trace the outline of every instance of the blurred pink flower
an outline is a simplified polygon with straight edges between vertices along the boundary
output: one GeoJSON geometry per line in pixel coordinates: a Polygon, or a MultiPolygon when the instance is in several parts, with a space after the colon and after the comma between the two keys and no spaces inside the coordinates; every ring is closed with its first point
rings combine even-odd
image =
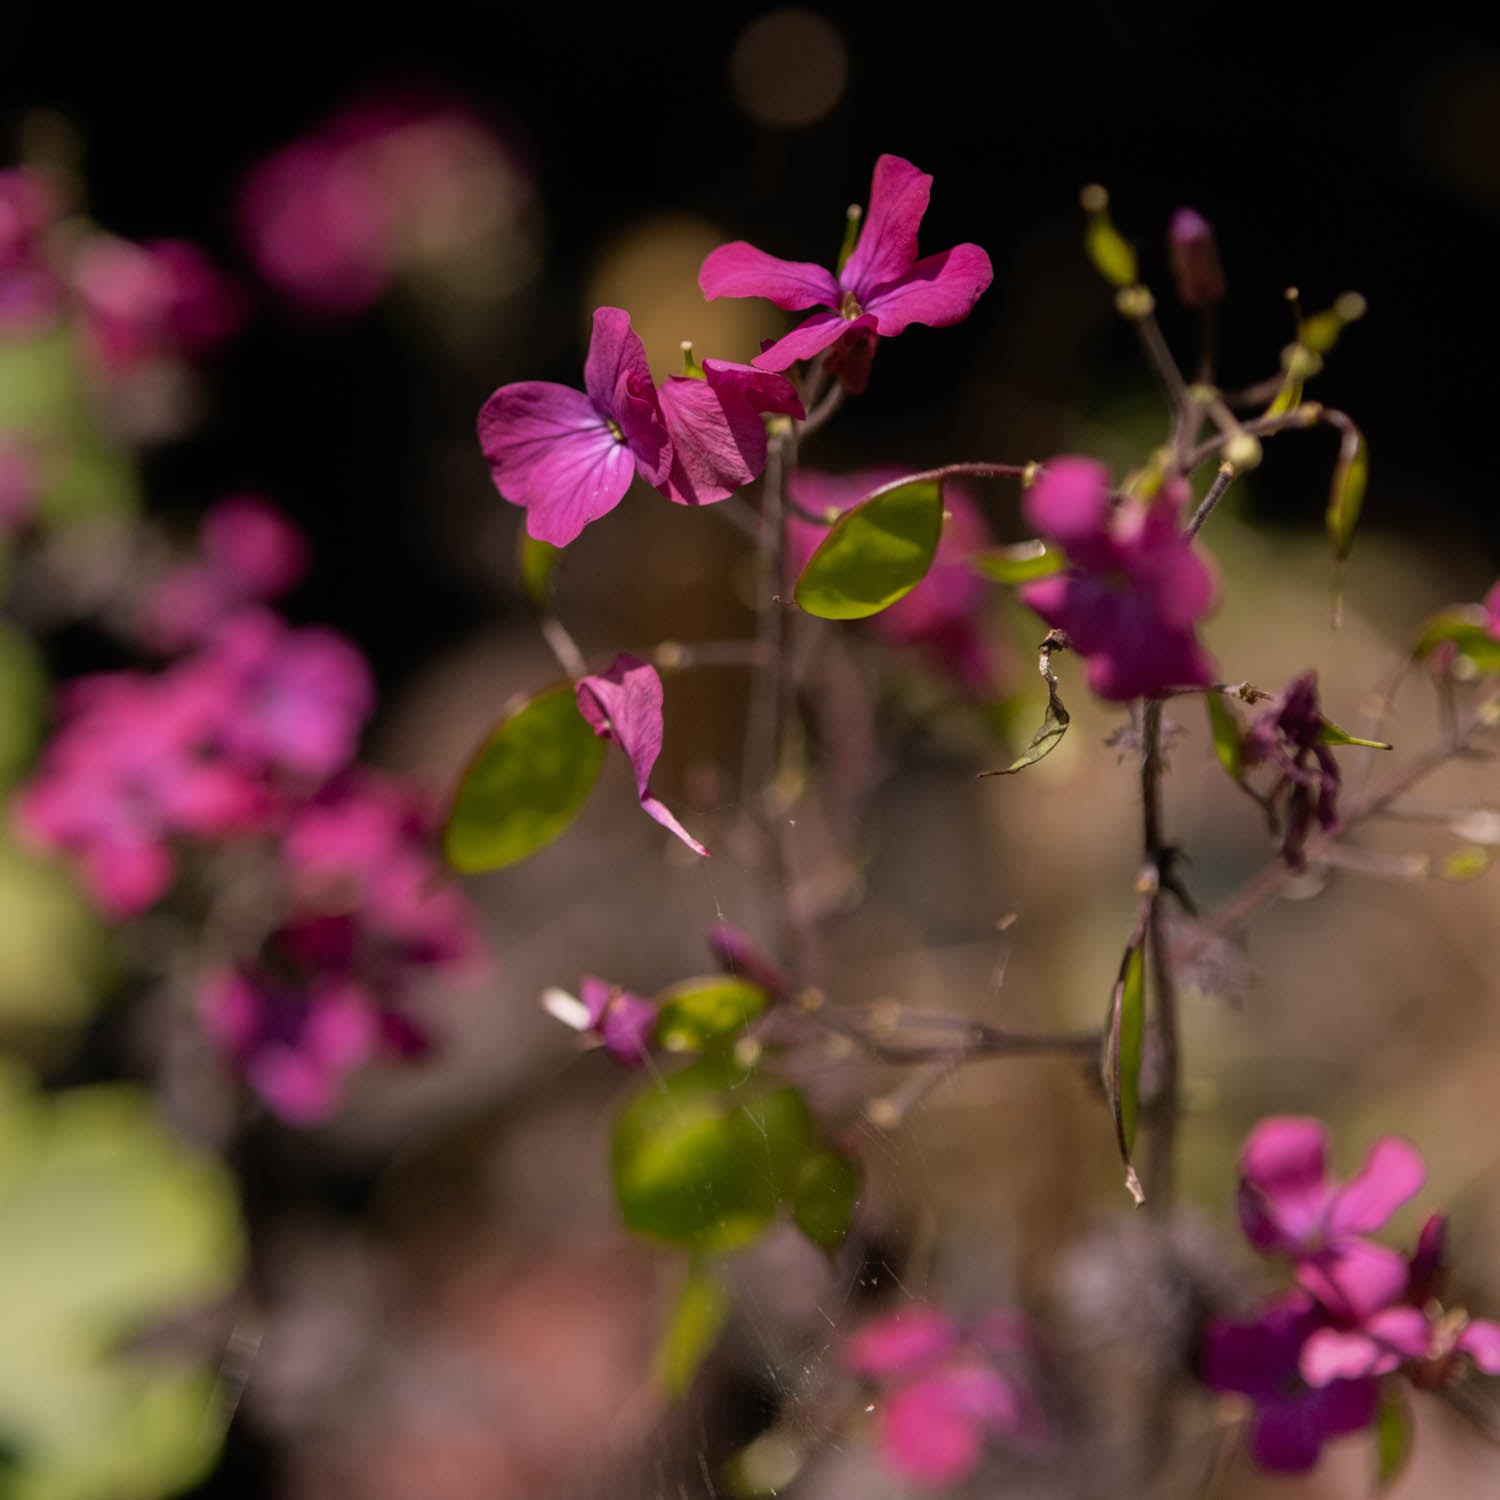
{"type": "Polygon", "coordinates": [[[1486,596],[1484,602],[1489,633],[1500,641],[1500,581],[1496,581],[1486,596]]]}
{"type": "MultiPolygon", "coordinates": [[[[780,372],[852,336],[856,341],[897,335],[912,323],[941,327],[963,321],[992,280],[990,257],[977,245],[967,244],[918,260],[917,233],[929,201],[932,179],[900,156],[882,155],[875,165],[867,212],[854,250],[837,274],[814,264],[783,261],[740,240],[717,248],[704,260],[698,280],[705,297],[764,297],[786,310],[821,309],[753,360],[758,368],[780,372]]],[[[869,365],[866,359],[850,386],[861,389],[869,365]]]]}
{"type": "Polygon", "coordinates": [[[40,172],[27,168],[0,169],[0,332],[25,334],[49,323],[59,313],[63,298],[63,284],[48,261],[44,241],[57,215],[57,202],[52,186],[40,172]]]}
{"type": "Polygon", "coordinates": [[[1116,701],[1161,694],[1171,689],[1207,686],[1215,677],[1214,663],[1195,638],[1194,626],[1214,605],[1215,582],[1206,560],[1181,530],[1180,515],[1186,496],[1185,485],[1168,485],[1152,502],[1129,498],[1112,507],[1107,469],[1090,458],[1065,457],[1051,460],[1027,493],[1022,507],[1031,526],[1063,548],[1072,566],[1065,572],[1023,585],[1019,597],[1051,627],[1066,632],[1072,647],[1086,658],[1089,685],[1101,697],[1116,701]]]}
{"type": "Polygon", "coordinates": [[[1227,288],[1222,265],[1212,228],[1208,222],[1193,209],[1185,207],[1177,210],[1171,219],[1168,234],[1169,263],[1179,299],[1185,306],[1201,311],[1215,306],[1225,298],[1227,288]]]}
{"type": "Polygon", "coordinates": [[[649,1055],[657,1014],[656,1006],[651,1000],[592,976],[584,976],[580,986],[580,999],[586,1009],[588,1029],[596,1035],[613,1060],[625,1067],[634,1068],[643,1066],[649,1055]]]}

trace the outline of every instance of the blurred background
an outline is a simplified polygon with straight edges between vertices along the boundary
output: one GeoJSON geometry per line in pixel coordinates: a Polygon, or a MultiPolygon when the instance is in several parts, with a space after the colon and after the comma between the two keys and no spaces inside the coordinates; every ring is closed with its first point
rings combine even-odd
{"type": "MultiPolygon", "coordinates": [[[[1161,440],[1161,401],[1082,248],[1078,187],[1104,182],[1184,362],[1195,331],[1171,299],[1162,237],[1173,209],[1191,204],[1215,224],[1230,283],[1220,345],[1226,386],[1268,377],[1292,331],[1285,288],[1318,309],[1351,288],[1369,299],[1314,391],[1357,417],[1372,450],[1366,516],[1335,633],[1322,517],[1336,444],[1327,432],[1281,439],[1209,528],[1226,596],[1205,634],[1227,677],[1272,689],[1316,666],[1329,716],[1353,730],[1423,619],[1449,602],[1479,600],[1500,570],[1489,355],[1500,332],[1500,45],[1438,13],[1378,27],[1314,5],[1270,22],[1204,3],[1060,3],[988,14],[714,6],[583,15],[563,7],[443,7],[357,16],[275,5],[220,15],[8,5],[0,15],[5,162],[46,162],[87,219],[130,241],[193,240],[233,279],[235,332],[205,361],[141,361],[102,399],[113,464],[72,510],[55,501],[13,589],[14,630],[40,643],[10,687],[8,780],[29,773],[51,682],[124,665],[129,654],[60,596],[117,597],[122,552],[89,524],[150,528],[155,567],[226,493],[263,494],[308,538],[313,563],[282,606],[294,625],[331,625],[367,657],[378,698],[361,759],[441,800],[508,697],[556,677],[515,576],[519,513],[495,495],[472,432],[479,404],[509,380],[576,381],[594,306],[627,306],[661,379],[691,338],[699,355],[744,360],[787,323],[765,303],[702,301],[696,267],[728,238],[828,264],[880,152],[903,154],[936,178],[923,250],[976,240],[992,255],[996,281],[966,324],[887,343],[871,382],[804,457],[828,472],[1088,451],[1123,469],[1161,440]]],[[[1186,1305],[1195,1255],[1236,1289],[1254,1284],[1229,1228],[1234,1156],[1249,1125],[1273,1111],[1322,1114],[1347,1172],[1379,1133],[1415,1139],[1432,1170],[1423,1208],[1453,1212],[1457,1292],[1500,1314],[1500,937],[1494,879],[1426,878],[1453,848],[1496,844],[1494,768],[1465,763],[1419,792],[1445,815],[1369,829],[1365,866],[1300,882],[1188,996],[1184,1166],[1192,1253],[1158,1244],[1126,1215],[1107,1119],[1079,1069],[1055,1061],[979,1063],[940,1083],[895,1131],[860,1122],[867,1101],[901,1097],[902,1079],[832,1054],[808,1088],[858,1130],[870,1180],[855,1243],[831,1264],[789,1235],[730,1265],[736,1312],[688,1401],[661,1401],[649,1372],[681,1264],[618,1228],[606,1174],[610,1123],[626,1086],[537,1007],[543,989],[598,972],[644,993],[709,968],[708,926],[757,922],[735,784],[744,680],[709,670],[672,678],[659,789],[720,857],[700,867],[641,818],[624,775],[609,775],[580,827],[526,865],[467,885],[493,968],[430,997],[431,1055],[361,1074],[331,1117],[299,1129],[258,1111],[201,1042],[173,1043],[143,976],[173,939],[148,923],[105,923],[55,869],[8,850],[0,870],[0,1025],[35,1084],[15,1083],[15,1140],[33,1140],[51,1096],[123,1077],[151,1088],[152,1118],[51,1125],[98,1178],[38,1189],[34,1216],[0,1236],[9,1350],[0,1360],[0,1448],[18,1452],[14,1494],[253,1497],[460,1500],[717,1495],[731,1455],[770,1432],[786,1493],[837,1500],[901,1495],[841,1406],[830,1348],[868,1309],[920,1294],[1043,1308],[1093,1409],[1100,1473],[1146,1475],[1157,1324],[1130,1321],[1149,1293],[1186,1305]],[[142,1458],[104,1480],[33,1473],[22,1440],[99,1383],[47,1352],[72,1314],[27,1323],[25,1287],[72,1276],[57,1240],[136,1247],[135,1360],[189,1345],[212,1372],[229,1426],[219,1459],[142,1458]],[[97,1205],[132,1171],[177,1184],[147,1220],[135,1199],[59,1230],[56,1203],[97,1205]],[[128,1164],[100,1168],[95,1136],[127,1150],[128,1164]],[[1098,1262],[1127,1268],[1101,1291],[1098,1262]]],[[[1033,619],[994,591],[982,614],[992,683],[980,694],[852,629],[825,684],[824,760],[837,782],[798,833],[807,868],[832,881],[821,966],[830,994],[1040,1028],[1096,1026],[1132,919],[1138,836],[1133,771],[1105,741],[1119,721],[1073,684],[1074,733],[1048,762],[1016,780],[977,782],[1040,717],[1033,619]]],[[[567,552],[557,606],[588,653],[749,633],[743,546],[733,529],[639,491],[567,552]]],[[[1168,814],[1205,907],[1237,889],[1273,852],[1255,809],[1223,781],[1195,705],[1174,743],[1168,814]]],[[[1500,1453],[1438,1401],[1424,1399],[1403,1496],[1500,1495],[1500,1453]]],[[[1369,1448],[1352,1438],[1307,1479],[1269,1481],[1232,1459],[1213,1494],[1366,1495],[1369,1448]]],[[[1043,1469],[998,1466],[973,1481],[975,1494],[1093,1494],[1043,1469]]],[[[1399,757],[1437,735],[1436,704],[1414,683],[1389,726],[1399,757]]],[[[23,436],[37,370],[11,359],[0,374],[7,434],[23,436]]],[[[1013,488],[970,492],[998,540],[1023,538],[1013,488]]],[[[1163,1492],[1197,1494],[1193,1452],[1163,1492]]]]}

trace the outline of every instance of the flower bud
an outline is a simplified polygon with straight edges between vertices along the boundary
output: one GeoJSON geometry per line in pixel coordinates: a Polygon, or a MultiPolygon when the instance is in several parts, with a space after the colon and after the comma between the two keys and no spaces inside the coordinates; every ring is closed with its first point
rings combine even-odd
{"type": "Polygon", "coordinates": [[[1193,209],[1184,207],[1177,210],[1170,223],[1168,235],[1169,260],[1178,297],[1185,306],[1198,310],[1210,309],[1224,299],[1227,288],[1223,268],[1212,228],[1208,222],[1193,209]]]}

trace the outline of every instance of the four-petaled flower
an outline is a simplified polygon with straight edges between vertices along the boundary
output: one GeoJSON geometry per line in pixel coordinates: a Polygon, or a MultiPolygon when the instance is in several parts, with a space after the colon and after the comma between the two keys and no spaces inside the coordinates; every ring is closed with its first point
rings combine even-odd
{"type": "MultiPolygon", "coordinates": [[[[787,311],[819,310],[753,360],[760,369],[782,371],[847,339],[869,341],[898,334],[914,323],[941,328],[964,320],[993,279],[989,256],[977,245],[967,243],[918,260],[916,234],[929,202],[932,178],[901,157],[882,154],[875,166],[868,209],[853,253],[837,272],[809,263],[783,261],[740,240],[717,248],[705,259],[698,278],[705,297],[764,297],[787,311]]],[[[862,387],[869,360],[856,360],[846,380],[855,391],[862,387]]]]}
{"type": "Polygon", "coordinates": [[[1186,486],[1171,482],[1151,501],[1130,497],[1113,506],[1105,466],[1085,457],[1064,457],[1050,461],[1025,496],[1024,509],[1029,524],[1063,548],[1071,565],[1068,571],[1029,583],[1020,589],[1020,598],[1050,626],[1066,633],[1070,646],[1086,659],[1089,685],[1103,698],[1118,701],[1163,694],[1171,689],[1208,686],[1215,678],[1214,662],[1194,636],[1194,625],[1212,608],[1216,591],[1212,570],[1179,524],[1186,486]]]}

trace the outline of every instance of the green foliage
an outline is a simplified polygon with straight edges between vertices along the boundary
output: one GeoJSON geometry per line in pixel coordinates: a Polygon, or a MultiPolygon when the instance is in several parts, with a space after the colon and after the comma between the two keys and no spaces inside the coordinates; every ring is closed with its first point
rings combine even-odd
{"type": "Polygon", "coordinates": [[[670,1397],[678,1398],[686,1394],[697,1372],[719,1338],[730,1311],[730,1300],[722,1284],[700,1263],[694,1262],[678,1294],[664,1334],[657,1349],[653,1372],[655,1384],[670,1397]]]}
{"type": "Polygon", "coordinates": [[[1400,1476],[1410,1457],[1414,1436],[1412,1415],[1409,1400],[1401,1386],[1392,1379],[1382,1384],[1381,1402],[1376,1418],[1376,1491],[1384,1491],[1400,1476]]]}
{"type": "Polygon", "coordinates": [[[1368,448],[1362,433],[1351,427],[1344,436],[1332,481],[1326,519],[1329,535],[1339,560],[1346,559],[1352,547],[1353,537],[1362,508],[1368,477],[1368,448]]]}
{"type": "Polygon", "coordinates": [[[1144,1200],[1131,1162],[1139,1114],[1139,1090],[1143,1044],[1145,996],[1145,923],[1139,924],[1126,947],[1112,994],[1105,1032],[1101,1071],[1108,1105],[1115,1125],[1117,1142],[1126,1171],[1126,1184],[1138,1203],[1144,1200]]]}
{"type": "Polygon", "coordinates": [[[806,1156],[800,1164],[793,1184],[792,1209],[795,1221],[809,1240],[825,1250],[835,1249],[847,1236],[857,1202],[860,1179],[859,1166],[848,1157],[832,1151],[821,1151],[806,1156]]]}
{"type": "Polygon", "coordinates": [[[1058,695],[1055,682],[1048,681],[1048,704],[1042,723],[1020,755],[1007,767],[981,772],[980,776],[1005,775],[1014,774],[1034,764],[1055,749],[1066,733],[1070,723],[1070,715],[1058,695]]]}
{"type": "Polygon", "coordinates": [[[1243,748],[1241,727],[1233,711],[1218,693],[1210,691],[1204,695],[1216,757],[1228,775],[1237,781],[1242,777],[1243,748]]]}
{"type": "Polygon", "coordinates": [[[808,614],[835,620],[860,619],[879,613],[906,595],[927,575],[934,559],[943,523],[942,491],[938,480],[920,480],[881,489],[840,517],[811,558],[796,585],[795,600],[808,614]]]}
{"type": "Polygon", "coordinates": [[[540,611],[547,607],[554,575],[563,554],[563,549],[532,537],[522,531],[518,549],[518,569],[525,594],[532,607],[540,611]]]}
{"type": "Polygon", "coordinates": [[[169,1342],[147,1355],[130,1347],[149,1327],[230,1293],[242,1270],[243,1244],[230,1180],[218,1161],[190,1152],[165,1133],[140,1091],[124,1086],[92,1087],[43,1098],[34,1094],[12,1073],[0,1079],[0,1296],[0,1434],[14,1461],[2,1489],[8,1500],[149,1500],[192,1483],[211,1463],[222,1436],[211,1362],[169,1342]]]}
{"type": "Polygon", "coordinates": [[[1500,671],[1500,642],[1490,633],[1486,611],[1480,606],[1454,606],[1430,618],[1423,626],[1413,647],[1412,654],[1414,660],[1425,660],[1441,646],[1451,645],[1457,654],[1467,659],[1474,671],[1486,675],[1500,671]]]}
{"type": "Polygon", "coordinates": [[[1017,585],[1055,574],[1067,567],[1067,560],[1061,550],[1037,539],[1012,545],[989,549],[970,558],[970,565],[983,576],[1002,584],[1017,585]]]}
{"type": "Polygon", "coordinates": [[[471,761],[458,788],[445,830],[445,853],[454,869],[469,874],[496,870],[523,860],[560,836],[580,812],[599,775],[606,746],[578,712],[572,686],[564,683],[525,701],[505,716],[471,761]]]}
{"type": "Polygon", "coordinates": [[[673,1052],[698,1052],[731,1048],[748,1025],[765,1010],[769,998],[763,989],[744,980],[724,975],[682,981],[661,993],[655,1033],[658,1045],[673,1052]]]}

